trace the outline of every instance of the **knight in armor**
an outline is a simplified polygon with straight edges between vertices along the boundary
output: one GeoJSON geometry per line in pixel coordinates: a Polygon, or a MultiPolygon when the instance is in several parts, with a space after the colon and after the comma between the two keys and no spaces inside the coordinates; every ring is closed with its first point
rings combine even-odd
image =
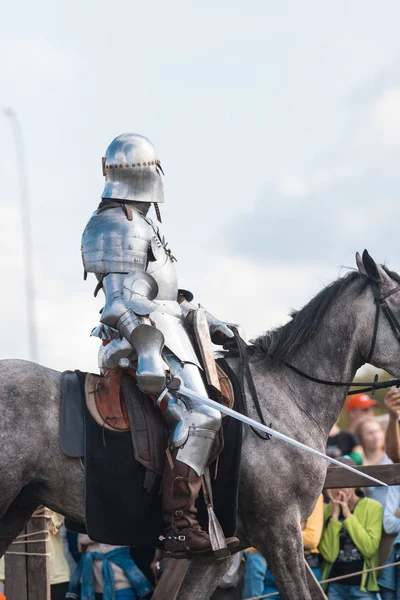
{"type": "MultiPolygon", "coordinates": [[[[175,259],[159,229],[147,216],[151,205],[155,205],[157,217],[161,221],[158,205],[164,201],[161,165],[152,143],[142,135],[126,133],[114,139],[107,149],[103,162],[105,185],[99,207],[91,217],[84,231],[82,241],[82,255],[85,273],[94,273],[98,281],[97,291],[102,288],[105,295],[105,305],[101,313],[100,324],[93,333],[103,340],[99,355],[99,367],[103,373],[126,363],[135,364],[137,383],[142,391],[156,398],[163,392],[163,413],[169,428],[169,460],[166,460],[162,486],[163,514],[165,526],[164,549],[171,554],[206,553],[210,551],[210,538],[197,521],[195,502],[201,489],[201,477],[209,463],[211,451],[221,424],[221,412],[189,399],[178,398],[169,392],[165,392],[167,380],[175,376],[181,379],[184,386],[204,396],[208,396],[203,377],[203,370],[188,333],[188,320],[197,307],[191,303],[193,297],[191,293],[179,289],[174,263],[175,259]]],[[[232,329],[206,312],[206,319],[213,342],[221,344],[233,336],[232,329]]]]}

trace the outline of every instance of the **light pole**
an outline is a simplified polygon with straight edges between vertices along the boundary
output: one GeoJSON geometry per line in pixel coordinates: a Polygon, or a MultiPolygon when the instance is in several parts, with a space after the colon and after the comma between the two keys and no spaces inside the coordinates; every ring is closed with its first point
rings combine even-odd
{"type": "Polygon", "coordinates": [[[11,108],[4,108],[3,113],[10,121],[13,133],[15,148],[20,191],[20,202],[23,243],[26,308],[28,328],[29,354],[31,360],[37,362],[38,355],[36,322],[35,318],[36,312],[36,303],[33,273],[32,241],[30,208],[26,166],[25,151],[21,127],[16,112],[11,108]]]}

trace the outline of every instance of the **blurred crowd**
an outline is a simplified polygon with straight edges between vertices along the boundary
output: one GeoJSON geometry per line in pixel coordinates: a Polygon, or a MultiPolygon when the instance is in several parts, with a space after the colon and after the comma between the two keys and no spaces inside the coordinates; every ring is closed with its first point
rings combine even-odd
{"type": "MultiPolygon", "coordinates": [[[[378,600],[400,600],[400,565],[394,564],[400,561],[400,486],[384,487],[348,488],[326,490],[319,499],[312,514],[303,526],[303,539],[305,559],[318,581],[331,580],[322,586],[329,600],[373,599],[378,600]],[[377,570],[380,565],[386,568],[377,570]]],[[[374,416],[378,402],[365,394],[356,394],[348,397],[345,407],[348,426],[342,430],[337,423],[333,426],[329,436],[326,450],[327,454],[349,465],[383,465],[400,462],[400,438],[399,431],[400,403],[400,391],[394,388],[388,390],[384,400],[386,411],[384,415],[374,416]]],[[[278,592],[267,564],[258,552],[252,549],[247,551],[244,594],[242,598],[253,598],[278,592]]]]}
{"type": "MultiPolygon", "coordinates": [[[[318,500],[313,512],[302,526],[305,561],[318,581],[331,580],[323,586],[329,600],[373,599],[378,600],[400,600],[400,486],[383,487],[349,488],[325,490],[318,500]],[[378,570],[381,565],[391,565],[378,570]]],[[[167,565],[162,552],[110,545],[94,542],[87,535],[67,533],[60,515],[52,512],[49,530],[51,600],[125,600],[150,599],[167,565]]],[[[384,401],[386,408],[385,415],[374,416],[378,402],[364,393],[349,396],[345,405],[347,428],[341,428],[337,422],[330,432],[326,451],[328,455],[350,465],[387,465],[393,462],[400,463],[400,392],[394,388],[387,391],[384,401]]],[[[233,563],[211,600],[241,600],[274,594],[273,598],[279,598],[275,582],[267,563],[257,549],[250,548],[236,554],[233,563]]],[[[0,600],[4,597],[4,561],[0,561],[0,600]]]]}

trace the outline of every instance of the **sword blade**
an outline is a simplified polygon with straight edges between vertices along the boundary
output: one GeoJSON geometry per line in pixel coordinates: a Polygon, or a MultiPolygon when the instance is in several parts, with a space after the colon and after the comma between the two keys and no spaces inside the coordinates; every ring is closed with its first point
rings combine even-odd
{"type": "Polygon", "coordinates": [[[204,404],[238,420],[246,424],[277,438],[289,443],[294,446],[347,470],[357,475],[365,478],[381,486],[387,487],[387,484],[371,476],[361,472],[348,465],[344,464],[339,461],[324,454],[294,439],[252,419],[251,418],[210,399],[195,392],[185,386],[181,385],[178,390],[171,390],[171,391],[198,401],[204,404]]]}

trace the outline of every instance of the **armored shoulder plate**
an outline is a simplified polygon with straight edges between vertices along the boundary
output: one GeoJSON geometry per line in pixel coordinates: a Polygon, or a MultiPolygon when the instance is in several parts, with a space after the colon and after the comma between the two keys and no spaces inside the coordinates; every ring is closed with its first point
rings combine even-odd
{"type": "Polygon", "coordinates": [[[149,249],[154,230],[146,219],[138,211],[132,210],[132,221],[128,220],[123,208],[117,207],[94,213],[90,219],[83,233],[81,249],[83,264],[86,271],[99,274],[110,273],[127,273],[138,270],[146,270],[149,249]]]}

